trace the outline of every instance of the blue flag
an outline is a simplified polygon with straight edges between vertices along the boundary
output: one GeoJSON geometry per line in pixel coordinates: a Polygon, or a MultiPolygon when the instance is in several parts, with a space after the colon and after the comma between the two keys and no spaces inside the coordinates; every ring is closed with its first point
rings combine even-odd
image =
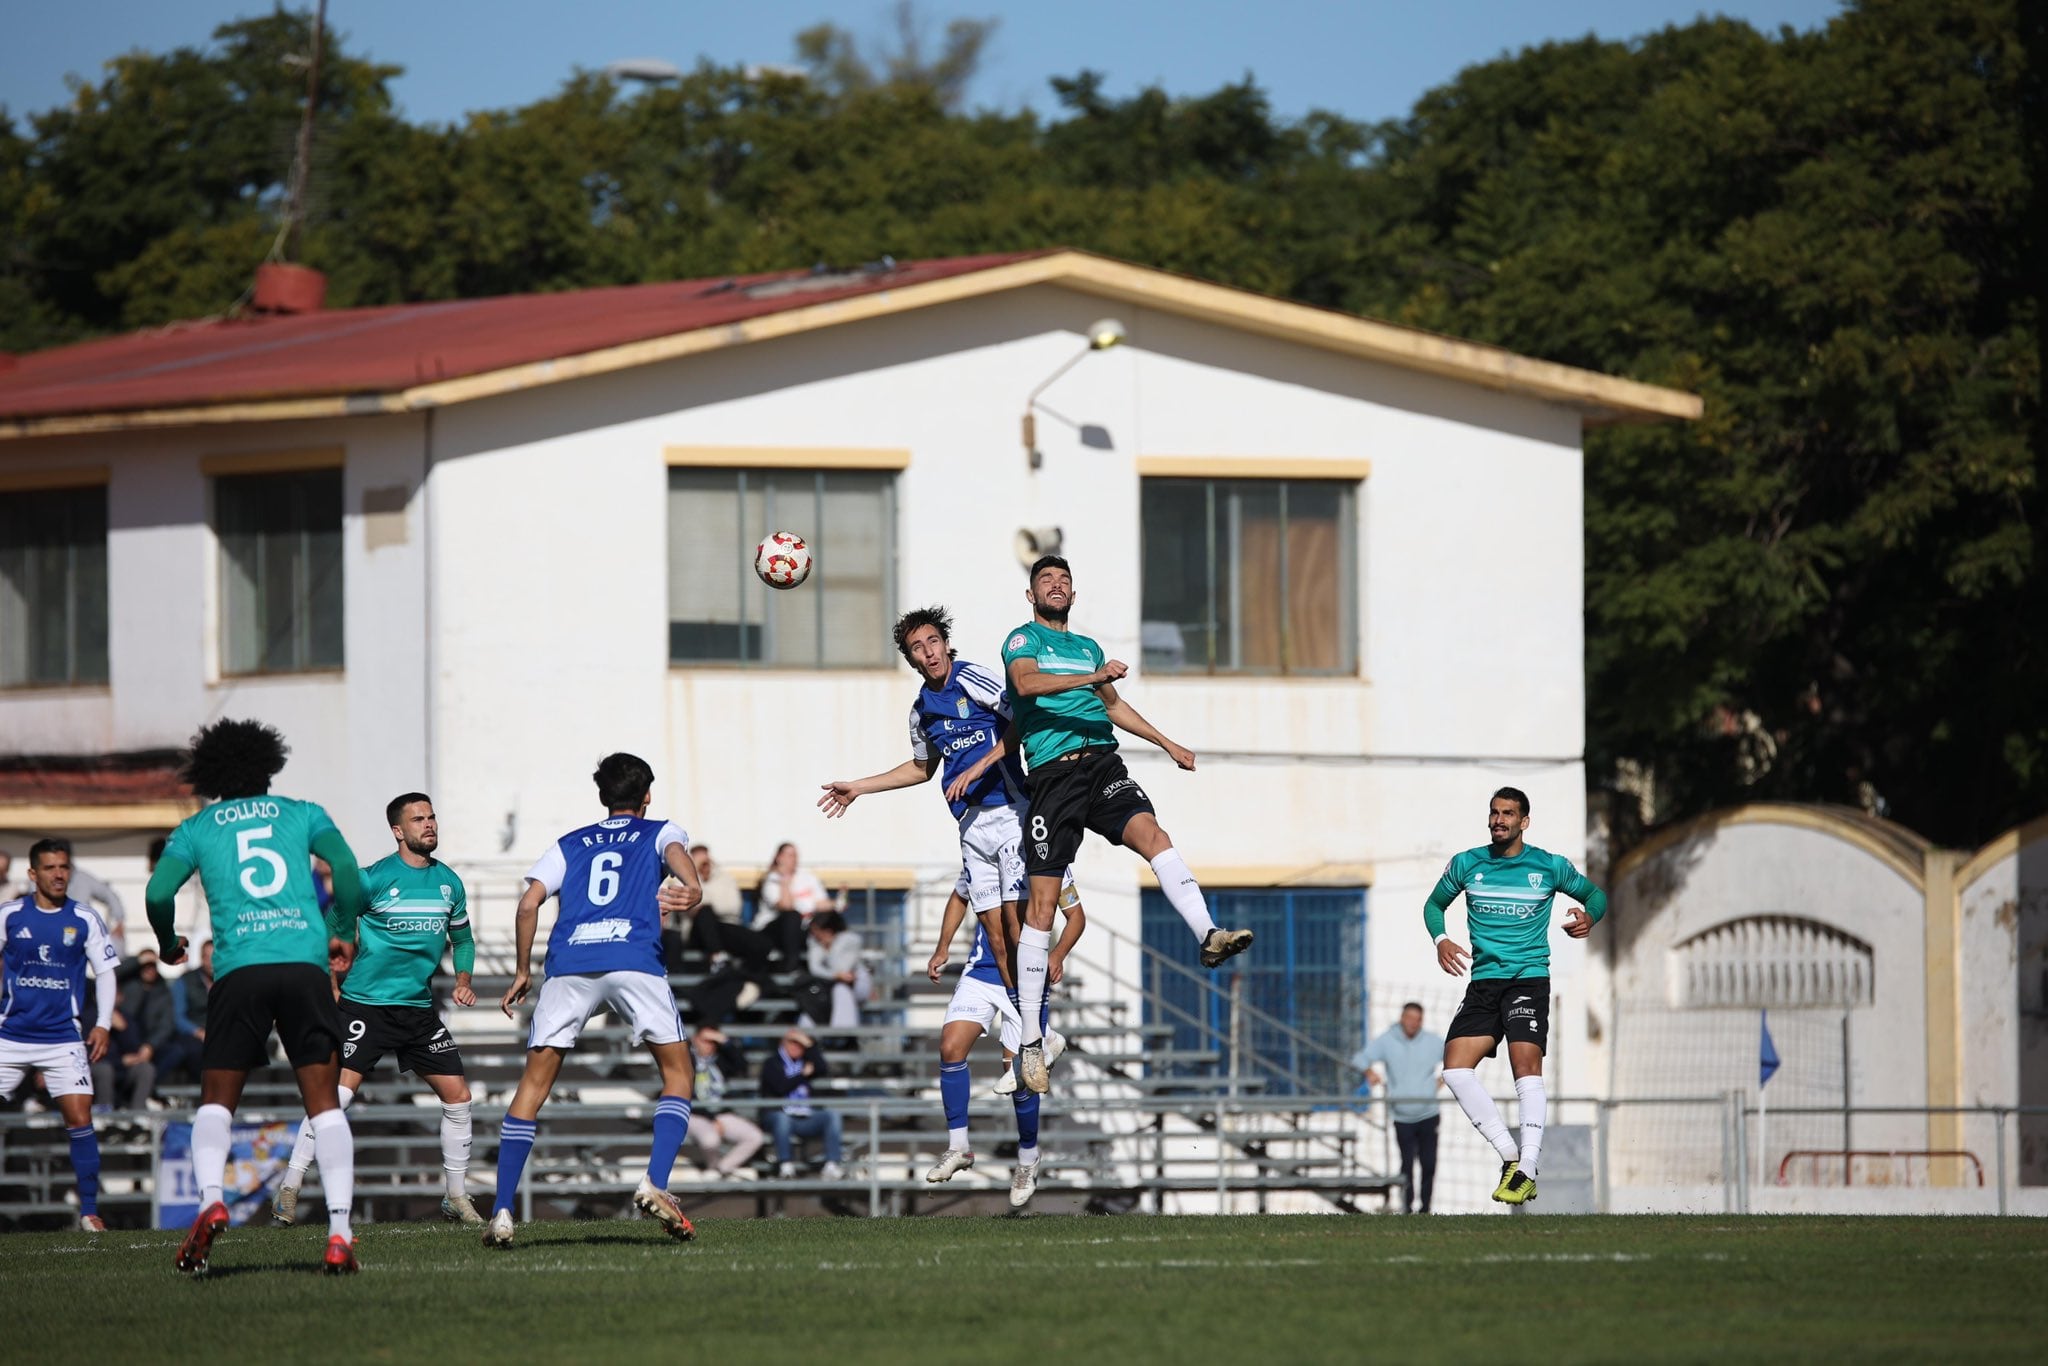
{"type": "Polygon", "coordinates": [[[1761,1028],[1760,1055],[1760,1088],[1770,1080],[1780,1066],[1780,1060],[1768,1027],[1767,1011],[1760,1012],[1761,1028]]]}

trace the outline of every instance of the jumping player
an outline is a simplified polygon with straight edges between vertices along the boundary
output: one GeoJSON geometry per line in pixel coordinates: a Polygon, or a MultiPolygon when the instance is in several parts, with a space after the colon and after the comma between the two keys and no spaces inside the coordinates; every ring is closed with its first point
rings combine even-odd
{"type": "Polygon", "coordinates": [[[352,943],[362,903],[360,872],[353,854],[324,810],[312,803],[268,794],[290,751],[277,729],[252,721],[223,720],[201,729],[193,738],[182,774],[197,795],[215,800],[175,828],[146,888],[147,914],[166,964],[184,962],[187,940],[175,934],[175,895],[197,872],[207,901],[216,958],[202,1058],[201,1095],[191,1134],[194,1171],[201,1189],[201,1210],[176,1257],[178,1269],[196,1273],[207,1269],[212,1242],[230,1221],[222,1194],[234,1113],[250,1071],[268,1064],[267,1040],[274,1027],[295,1073],[322,1172],[330,1231],[322,1268],[331,1274],[357,1271],[350,1217],[353,1188],[353,1139],[337,1091],[343,1031],[328,972],[330,937],[352,943]],[[316,855],[332,870],[333,900],[324,925],[318,907],[312,862],[316,855]]]}
{"type": "Polygon", "coordinates": [[[1125,770],[1114,731],[1119,728],[1161,747],[1182,770],[1193,771],[1196,755],[1164,736],[1118,696],[1114,684],[1129,672],[1124,662],[1108,659],[1096,641],[1068,630],[1068,618],[1076,595],[1067,561],[1049,554],[1032,564],[1026,595],[1034,617],[1009,635],[1002,650],[1014,716],[1029,770],[1029,806],[1025,844],[1030,898],[1018,938],[1017,976],[1024,1041],[1016,1062],[1021,1085],[1041,1093],[1050,1088],[1039,1019],[1045,992],[1053,919],[1063,874],[1088,830],[1131,849],[1150,864],[1166,897],[1200,941],[1201,964],[1213,968],[1251,946],[1252,931],[1216,928],[1197,882],[1158,821],[1149,798],[1125,770]]]}
{"type": "Polygon", "coordinates": [[[1006,945],[1014,941],[1024,881],[1021,851],[1024,775],[1011,746],[1003,743],[1011,723],[1011,709],[1002,684],[981,666],[959,660],[950,646],[951,616],[935,605],[908,612],[894,625],[894,645],[923,678],[909,713],[910,758],[890,770],[861,779],[827,782],[817,803],[829,819],[844,814],[861,795],[918,785],[942,770],[944,794],[958,829],[964,877],[971,886],[970,905],[984,925],[1000,910],[1004,918],[996,929],[997,959],[1007,974],[1006,945]]]}
{"type": "MultiPolygon", "coordinates": [[[[432,856],[438,847],[438,824],[430,797],[409,791],[387,804],[387,819],[398,850],[363,871],[367,907],[357,925],[359,941],[338,1001],[347,1033],[338,1095],[345,1110],[385,1053],[394,1053],[399,1070],[413,1072],[442,1102],[440,1134],[446,1190],[440,1212],[447,1221],[478,1225],[484,1222],[465,1192],[472,1138],[471,1097],[459,1049],[433,1008],[431,985],[447,948],[453,947],[455,1005],[468,1008],[477,1002],[472,984],[475,950],[461,877],[432,856]]],[[[311,1128],[302,1124],[286,1176],[275,1197],[275,1223],[292,1225],[302,1181],[315,1156],[311,1128]]]]}
{"type": "Polygon", "coordinates": [[[44,839],[27,851],[32,892],[0,906],[0,1099],[10,1099],[30,1072],[38,1070],[64,1121],[79,1203],[81,1231],[100,1232],[106,1227],[98,1212],[100,1151],[91,1113],[94,1096],[91,1067],[106,1056],[115,1003],[118,953],[97,910],[67,898],[72,858],[60,841],[44,839]],[[94,980],[94,1025],[81,1036],[80,1022],[87,976],[94,980]]]}
{"type": "MultiPolygon", "coordinates": [[[[949,1131],[948,1149],[926,1175],[928,1183],[941,1183],[976,1163],[969,1141],[969,1106],[971,1090],[966,1060],[977,1038],[995,1032],[1008,1058],[1021,1044],[1021,1018],[997,968],[999,954],[984,925],[977,925],[973,945],[942,1023],[940,1089],[949,1131]]],[[[1013,1208],[1023,1208],[1035,1194],[1038,1162],[1039,1093],[1014,1088],[1014,1074],[1008,1069],[1020,1143],[1009,1200],[1013,1208]]],[[[928,977],[937,983],[967,908],[971,880],[965,869],[946,905],[936,947],[928,963],[928,977]]],[[[1069,872],[1062,886],[1059,904],[1067,916],[1061,940],[1051,951],[1050,980],[1057,981],[1058,969],[1085,929],[1085,913],[1069,872]]],[[[1051,1043],[1059,1038],[1055,1033],[1048,1038],[1048,1066],[1056,1055],[1051,1043]]]]}
{"type": "Polygon", "coordinates": [[[1471,983],[1447,1034],[1442,1077],[1470,1120],[1504,1160],[1494,1201],[1518,1205],[1536,1199],[1536,1175],[1548,1108],[1542,1072],[1550,997],[1548,935],[1554,896],[1560,892],[1584,904],[1568,911],[1563,928],[1569,937],[1584,940],[1606,912],[1606,895],[1565,858],[1523,843],[1530,820],[1529,798],[1519,789],[1503,786],[1489,800],[1489,844],[1453,856],[1425,904],[1424,915],[1443,972],[1457,977],[1470,965],[1471,983]],[[1500,1038],[1506,1038],[1519,1105],[1520,1145],[1511,1140],[1495,1103],[1476,1078],[1477,1063],[1496,1054],[1500,1038]],[[1445,911],[1461,891],[1466,899],[1470,951],[1447,935],[1445,911]]]}
{"type": "Polygon", "coordinates": [[[546,959],[547,974],[531,1019],[526,1067],[501,1127],[494,1214],[482,1237],[485,1247],[511,1247],[517,1190],[537,1132],[537,1116],[586,1022],[601,1009],[616,1013],[647,1046],[661,1071],[662,1091],[656,1105],[649,1162],[633,1201],[676,1239],[691,1240],[695,1230],[666,1187],[691,1119],[693,1064],[664,966],[658,898],[666,874],[681,885],[670,891],[677,910],[693,909],[702,897],[685,830],[671,822],[646,819],[654,773],[644,759],[618,752],[602,760],[592,776],[608,817],[562,837],[532,866],[516,914],[516,974],[501,1003],[507,1017],[531,989],[531,954],[540,906],[551,895],[560,898],[546,959]]]}

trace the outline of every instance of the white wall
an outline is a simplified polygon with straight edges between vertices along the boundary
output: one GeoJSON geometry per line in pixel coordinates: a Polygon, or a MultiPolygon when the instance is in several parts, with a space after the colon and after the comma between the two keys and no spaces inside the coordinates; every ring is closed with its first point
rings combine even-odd
{"type": "MultiPolygon", "coordinates": [[[[1963,1105],[2048,1106],[2048,925],[2048,822],[2037,821],[2019,831],[2011,846],[1958,888],[1961,922],[1959,932],[1962,1017],[1963,1105]]],[[[2019,1116],[2006,1130],[2007,1158],[2017,1182],[2036,1187],[2048,1185],[2048,1115],[2019,1116]]]]}

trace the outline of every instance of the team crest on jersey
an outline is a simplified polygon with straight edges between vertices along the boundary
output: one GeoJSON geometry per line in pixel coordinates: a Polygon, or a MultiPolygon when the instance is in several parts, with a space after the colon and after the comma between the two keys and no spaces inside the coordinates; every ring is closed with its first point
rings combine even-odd
{"type": "Polygon", "coordinates": [[[1013,651],[1021,649],[1027,644],[1027,637],[1020,632],[1011,637],[1006,647],[1009,650],[1013,651]]]}
{"type": "Polygon", "coordinates": [[[64,946],[68,948],[74,946],[77,939],[78,931],[76,926],[65,926],[62,933],[64,946]]]}
{"type": "Polygon", "coordinates": [[[967,719],[970,715],[970,705],[967,699],[963,695],[956,703],[958,716],[962,719],[967,719]]]}
{"type": "Polygon", "coordinates": [[[453,889],[450,885],[442,884],[439,889],[445,905],[452,906],[453,898],[453,889]]]}
{"type": "Polygon", "coordinates": [[[1532,889],[1540,889],[1542,885],[1542,875],[1539,873],[1529,873],[1528,880],[1532,889]]]}

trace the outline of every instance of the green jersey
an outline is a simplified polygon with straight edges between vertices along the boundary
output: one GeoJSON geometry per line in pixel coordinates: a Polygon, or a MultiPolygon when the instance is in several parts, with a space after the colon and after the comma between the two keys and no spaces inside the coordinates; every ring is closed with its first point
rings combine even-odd
{"type": "Polygon", "coordinates": [[[168,839],[164,854],[198,871],[208,906],[217,979],[247,965],[300,962],[327,970],[329,933],[317,899],[311,859],[313,842],[337,829],[321,806],[292,798],[266,795],[215,802],[183,821],[168,839]]]}
{"type": "MultiPolygon", "coordinates": [[[[1008,688],[1013,717],[1027,765],[1032,768],[1083,748],[1114,749],[1117,745],[1114,729],[1100,696],[1094,688],[1076,688],[1054,694],[1029,698],[1020,696],[1012,683],[1008,688]]],[[[1071,676],[1091,674],[1102,668],[1107,658],[1096,641],[1075,633],[1056,630],[1033,621],[1016,628],[1006,640],[1002,654],[1006,679],[1011,662],[1018,659],[1032,659],[1040,673],[1071,676]]]]}
{"type": "Polygon", "coordinates": [[[1595,923],[1605,914],[1606,896],[1566,858],[1525,844],[1517,857],[1500,859],[1486,845],[1453,856],[1425,905],[1425,922],[1433,938],[1445,933],[1445,910],[1461,891],[1465,894],[1472,955],[1471,975],[1474,980],[1548,976],[1548,934],[1554,896],[1560,892],[1582,903],[1595,923]]]}
{"type": "Polygon", "coordinates": [[[438,860],[416,869],[396,852],[362,872],[366,908],[357,923],[358,953],[343,985],[343,998],[367,1005],[431,1007],[430,985],[449,943],[454,943],[456,971],[473,971],[474,949],[462,880],[438,860]]]}

